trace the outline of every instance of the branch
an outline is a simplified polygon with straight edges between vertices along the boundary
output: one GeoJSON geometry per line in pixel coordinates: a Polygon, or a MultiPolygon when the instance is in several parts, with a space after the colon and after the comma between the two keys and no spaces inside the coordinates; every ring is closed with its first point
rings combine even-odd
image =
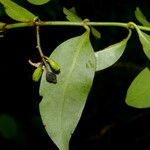
{"type": "MultiPolygon", "coordinates": [[[[36,22],[36,26],[37,25],[40,26],[77,26],[84,27],[85,25],[85,23],[87,24],[86,25],[91,26],[114,26],[118,27],[129,28],[129,25],[130,23],[113,22],[74,22],[66,21],[65,21],[40,21],[36,22]]],[[[32,22],[28,23],[20,23],[6,24],[5,27],[0,27],[0,30],[7,30],[15,28],[30,27],[35,25],[35,24],[35,23],[30,23],[32,22]]],[[[142,30],[149,31],[150,31],[150,27],[140,26],[138,24],[138,28],[142,30]]]]}

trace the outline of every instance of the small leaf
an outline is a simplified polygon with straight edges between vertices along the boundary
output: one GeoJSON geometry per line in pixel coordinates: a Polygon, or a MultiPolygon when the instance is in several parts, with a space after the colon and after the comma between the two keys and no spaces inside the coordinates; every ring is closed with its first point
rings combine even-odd
{"type": "Polygon", "coordinates": [[[26,22],[34,21],[37,17],[26,9],[20,6],[14,2],[10,0],[0,0],[0,4],[1,2],[4,6],[6,12],[8,16],[17,21],[26,22]]]}
{"type": "Polygon", "coordinates": [[[139,8],[138,6],[135,11],[135,14],[136,18],[142,25],[150,27],[150,22],[148,22],[146,18],[143,14],[139,8]]]}
{"type": "Polygon", "coordinates": [[[139,74],[134,80],[131,84],[129,88],[128,89],[126,99],[126,103],[131,106],[133,107],[140,108],[146,108],[150,107],[150,70],[147,68],[146,68],[142,70],[139,74]]]}
{"type": "Polygon", "coordinates": [[[97,64],[96,71],[99,71],[104,69],[107,68],[112,65],[120,58],[123,53],[125,48],[126,48],[127,43],[131,35],[131,30],[129,30],[129,33],[127,37],[123,40],[122,41],[108,47],[103,50],[96,52],[95,53],[96,58],[97,60],[97,64]]]}
{"type": "Polygon", "coordinates": [[[150,35],[147,34],[141,31],[136,24],[133,23],[133,24],[136,29],[136,30],[138,33],[140,41],[143,47],[144,52],[149,59],[150,59],[150,35]]]}
{"type": "Polygon", "coordinates": [[[83,35],[69,39],[58,46],[53,52],[50,57],[58,63],[61,67],[61,72],[57,76],[57,83],[53,84],[46,82],[45,77],[45,70],[43,74],[40,87],[40,94],[43,98],[40,104],[40,112],[42,120],[48,134],[56,145],[57,145],[60,150],[69,150],[69,141],[78,123],[82,113],[84,107],[91,87],[95,72],[95,59],[94,52],[89,39],[89,32],[86,31],[83,35]]]}
{"type": "Polygon", "coordinates": [[[67,19],[72,22],[81,22],[82,20],[79,16],[78,17],[74,8],[72,8],[69,10],[65,8],[63,8],[63,12],[66,16],[67,19]]]}
{"type": "Polygon", "coordinates": [[[101,39],[101,35],[100,32],[93,27],[91,27],[91,31],[94,37],[99,39],[100,37],[101,39]]]}
{"type": "Polygon", "coordinates": [[[51,0],[26,0],[30,3],[36,5],[42,5],[47,3],[51,0]]]}

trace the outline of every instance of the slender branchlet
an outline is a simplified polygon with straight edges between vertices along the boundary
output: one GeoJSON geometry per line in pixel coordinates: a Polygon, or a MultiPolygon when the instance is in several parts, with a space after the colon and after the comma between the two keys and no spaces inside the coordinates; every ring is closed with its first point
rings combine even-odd
{"type": "MultiPolygon", "coordinates": [[[[32,23],[33,24],[29,23],[23,23],[17,22],[19,23],[5,24],[4,28],[3,26],[2,28],[0,28],[1,31],[2,29],[3,28],[3,30],[6,30],[15,28],[30,27],[35,25],[36,24],[38,26],[76,26],[85,27],[85,21],[81,22],[77,22],[63,21],[36,21],[36,23],[34,24],[32,23]]],[[[128,23],[116,22],[93,22],[87,21],[86,24],[88,26],[111,26],[109,27],[113,26],[125,28],[128,28],[129,26],[129,24],[128,23]]],[[[150,27],[143,26],[137,25],[140,30],[149,31],[150,31],[150,27]]]]}

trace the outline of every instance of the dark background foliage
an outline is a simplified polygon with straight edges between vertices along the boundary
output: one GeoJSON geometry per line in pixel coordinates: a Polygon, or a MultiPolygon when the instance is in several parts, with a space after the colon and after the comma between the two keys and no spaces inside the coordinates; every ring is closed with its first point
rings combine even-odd
{"type": "MultiPolygon", "coordinates": [[[[125,98],[127,89],[134,78],[139,72],[148,62],[143,52],[136,33],[134,32],[121,59],[111,67],[102,71],[96,73],[92,88],[87,101],[83,114],[70,142],[70,149],[73,150],[97,150],[118,149],[137,148],[146,149],[150,142],[150,125],[149,121],[150,117],[150,109],[138,109],[130,107],[125,104],[125,98]]],[[[11,149],[18,150],[31,150],[35,149],[48,150],[57,150],[57,149],[45,131],[40,118],[38,107],[41,98],[38,94],[38,90],[39,84],[33,82],[31,78],[34,68],[28,64],[28,59],[31,59],[36,62],[39,61],[39,55],[36,48],[35,29],[33,28],[24,28],[20,29],[15,29],[4,32],[4,38],[0,38],[0,77],[1,81],[0,116],[0,149],[3,150],[11,149]]],[[[108,1],[110,0],[74,0],[70,1],[66,0],[52,0],[48,4],[41,6],[34,6],[23,0],[16,0],[17,3],[23,6],[39,16],[43,20],[66,20],[62,12],[63,7],[69,8],[75,6],[79,15],[83,18],[88,18],[92,21],[108,21],[126,22],[133,21],[137,22],[134,15],[134,11],[137,5],[148,18],[150,15],[148,0],[137,1],[117,0],[108,1]]],[[[42,47],[45,55],[49,55],[55,47],[65,40],[74,36],[80,35],[84,30],[79,27],[57,27],[51,26],[41,28],[42,47]]],[[[120,28],[108,27],[96,27],[102,33],[102,39],[97,40],[92,37],[91,38],[92,43],[95,50],[96,51],[121,40],[127,35],[126,31],[120,28]]],[[[0,16],[1,20],[10,23],[15,22],[5,15],[1,5],[0,6],[0,16]]]]}

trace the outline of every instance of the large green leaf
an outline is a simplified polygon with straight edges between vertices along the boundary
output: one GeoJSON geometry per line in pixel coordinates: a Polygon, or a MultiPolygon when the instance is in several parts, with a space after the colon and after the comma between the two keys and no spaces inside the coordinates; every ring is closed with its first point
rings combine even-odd
{"type": "Polygon", "coordinates": [[[139,108],[145,108],[150,107],[150,70],[147,68],[146,68],[140,72],[140,73],[134,80],[131,84],[127,92],[126,101],[127,104],[134,107],[139,108]]]}
{"type": "Polygon", "coordinates": [[[48,134],[60,150],[69,150],[69,142],[70,138],[76,127],[80,118],[88,96],[91,87],[95,72],[96,62],[93,49],[90,42],[89,37],[89,32],[86,31],[83,35],[76,37],[70,39],[59,45],[53,52],[50,57],[57,62],[60,66],[60,74],[57,75],[57,84],[48,83],[45,78],[45,71],[43,74],[40,87],[40,94],[43,98],[40,104],[40,113],[48,134]]]}
{"type": "Polygon", "coordinates": [[[51,0],[26,0],[32,4],[37,5],[42,5],[47,3],[51,0]]]}
{"type": "Polygon", "coordinates": [[[0,0],[0,3],[2,3],[8,16],[17,21],[26,22],[34,21],[36,19],[34,18],[38,18],[36,16],[24,8],[20,6],[14,2],[10,0],[0,0]]]}
{"type": "Polygon", "coordinates": [[[148,22],[146,18],[139,8],[138,6],[135,11],[135,15],[137,20],[143,25],[145,26],[149,26],[150,28],[150,22],[148,22]]]}
{"type": "Polygon", "coordinates": [[[129,30],[129,33],[127,37],[123,40],[122,41],[108,47],[102,50],[95,52],[95,55],[97,60],[97,64],[96,71],[99,71],[109,67],[112,65],[120,58],[124,51],[126,47],[128,41],[131,35],[131,30],[129,30]]]}

